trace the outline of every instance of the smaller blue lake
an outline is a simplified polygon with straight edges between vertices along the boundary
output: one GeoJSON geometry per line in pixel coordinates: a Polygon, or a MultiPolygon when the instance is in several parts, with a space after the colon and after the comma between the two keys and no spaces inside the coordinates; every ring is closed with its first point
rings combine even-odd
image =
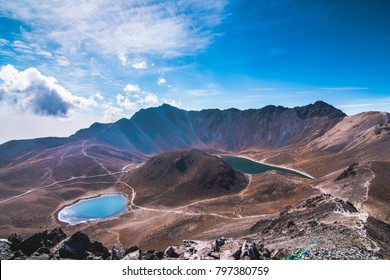
{"type": "Polygon", "coordinates": [[[127,199],[124,195],[120,194],[106,194],[98,197],[86,199],[81,200],[69,206],[63,208],[58,214],[58,218],[60,221],[68,223],[70,225],[74,225],[91,221],[113,217],[121,214],[127,210],[126,203],[127,205],[127,199]]]}
{"type": "Polygon", "coordinates": [[[307,178],[311,178],[310,177],[304,174],[297,171],[292,170],[280,167],[273,166],[264,164],[245,158],[237,156],[233,156],[223,155],[222,154],[221,159],[235,169],[244,173],[251,174],[257,174],[265,172],[270,170],[274,170],[291,174],[307,178]]]}

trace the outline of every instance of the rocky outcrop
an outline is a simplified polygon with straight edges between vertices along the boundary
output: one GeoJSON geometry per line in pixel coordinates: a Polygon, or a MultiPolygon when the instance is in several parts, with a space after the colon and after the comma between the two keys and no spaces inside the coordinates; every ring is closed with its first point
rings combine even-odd
{"type": "Polygon", "coordinates": [[[53,253],[60,258],[63,259],[106,259],[110,257],[109,252],[107,248],[103,246],[103,244],[97,241],[90,240],[86,234],[79,232],[77,232],[61,243],[57,250],[53,253]]]}
{"type": "Polygon", "coordinates": [[[35,252],[39,250],[42,252],[47,252],[47,248],[54,246],[66,237],[64,233],[60,228],[56,228],[50,232],[45,231],[37,233],[22,241],[21,242],[21,238],[14,234],[11,235],[8,239],[12,244],[11,248],[15,251],[19,251],[26,256],[31,256],[35,252]]]}
{"type": "MultiPolygon", "coordinates": [[[[93,260],[159,260],[163,259],[170,260],[269,260],[296,259],[381,259],[382,257],[378,252],[357,246],[344,246],[329,248],[321,248],[309,250],[303,247],[299,247],[294,250],[290,248],[267,248],[264,244],[262,240],[251,240],[227,238],[222,237],[213,241],[184,240],[180,245],[168,247],[165,251],[160,251],[150,250],[143,252],[138,246],[133,246],[127,249],[116,243],[110,251],[99,242],[92,240],[84,233],[77,232],[61,241],[57,244],[53,243],[46,243],[47,247],[41,247],[31,254],[30,253],[32,249],[42,245],[47,238],[48,234],[44,231],[33,235],[19,244],[25,244],[29,250],[22,251],[19,246],[14,247],[11,241],[7,240],[0,240],[0,259],[4,260],[9,259],[28,259],[37,260],[60,259],[93,260]],[[36,246],[32,243],[36,241],[36,246]]],[[[263,237],[265,237],[270,230],[275,231],[279,227],[284,228],[283,226],[285,218],[275,223],[272,230],[268,225],[263,237]]],[[[50,233],[58,239],[64,237],[62,229],[55,229],[50,233]]],[[[318,229],[325,226],[314,222],[308,224],[309,227],[318,229]]],[[[267,225],[267,221],[253,226],[259,230],[267,225]]],[[[382,228],[384,228],[378,221],[374,221],[370,226],[374,223],[382,228]]],[[[387,239],[383,229],[380,234],[385,239],[387,239]]],[[[15,240],[15,235],[11,235],[9,240],[15,240]]],[[[290,228],[295,226],[290,224],[290,228]]],[[[290,220],[291,216],[286,218],[290,220]]],[[[291,235],[287,238],[293,238],[291,235]]]]}
{"type": "Polygon", "coordinates": [[[357,175],[357,168],[359,165],[359,163],[353,163],[336,178],[335,181],[338,181],[347,178],[352,177],[357,175]]]}
{"type": "Polygon", "coordinates": [[[376,241],[379,246],[380,244],[382,254],[386,257],[390,259],[390,224],[385,223],[370,216],[369,218],[368,216],[366,227],[368,236],[376,241]]]}

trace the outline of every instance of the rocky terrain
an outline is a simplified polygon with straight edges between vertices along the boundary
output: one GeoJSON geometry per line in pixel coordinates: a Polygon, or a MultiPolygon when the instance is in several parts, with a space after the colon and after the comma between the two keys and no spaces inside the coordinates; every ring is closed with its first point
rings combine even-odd
{"type": "Polygon", "coordinates": [[[360,259],[389,258],[390,214],[389,180],[390,156],[390,114],[385,112],[370,112],[349,116],[322,101],[307,106],[292,108],[269,106],[261,109],[240,111],[236,109],[222,110],[184,111],[168,105],[142,110],[129,119],[123,119],[111,124],[95,124],[67,138],[48,138],[14,141],[0,145],[0,220],[1,258],[76,258],[71,253],[59,256],[59,247],[74,242],[88,243],[78,258],[109,258],[116,254],[122,257],[132,254],[139,258],[165,258],[167,247],[175,258],[254,258],[360,259]],[[102,194],[119,192],[127,195],[129,211],[115,218],[68,226],[57,219],[58,211],[77,200],[102,194]],[[214,155],[219,153],[241,155],[259,161],[301,171],[312,176],[312,179],[276,171],[250,175],[238,172],[214,155]],[[62,227],[68,237],[57,228],[53,233],[41,230],[62,227]]]}
{"type": "Polygon", "coordinates": [[[23,240],[19,235],[13,234],[6,239],[0,240],[0,259],[83,259],[89,260],[106,259],[116,260],[120,259],[129,260],[158,260],[162,259],[207,260],[225,259],[236,260],[262,260],[333,259],[382,259],[389,255],[388,240],[390,225],[382,223],[371,217],[362,216],[352,204],[328,195],[320,195],[307,200],[297,207],[283,212],[276,219],[259,221],[250,228],[246,238],[226,238],[222,236],[218,239],[209,241],[191,240],[184,240],[180,245],[170,246],[164,250],[150,250],[143,251],[137,244],[126,248],[119,244],[114,244],[110,250],[101,243],[90,239],[85,233],[77,232],[68,237],[59,227],[51,231],[39,232],[23,240]],[[346,223],[342,220],[349,216],[354,217],[353,223],[346,223]]]}

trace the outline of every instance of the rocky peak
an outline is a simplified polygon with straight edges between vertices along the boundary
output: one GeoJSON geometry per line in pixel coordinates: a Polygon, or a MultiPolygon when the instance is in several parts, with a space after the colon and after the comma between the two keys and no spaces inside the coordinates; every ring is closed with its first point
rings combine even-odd
{"type": "Polygon", "coordinates": [[[347,115],[340,110],[322,101],[318,101],[313,104],[301,107],[295,107],[294,109],[297,114],[298,118],[304,119],[316,117],[327,117],[330,119],[344,118],[347,115]]]}

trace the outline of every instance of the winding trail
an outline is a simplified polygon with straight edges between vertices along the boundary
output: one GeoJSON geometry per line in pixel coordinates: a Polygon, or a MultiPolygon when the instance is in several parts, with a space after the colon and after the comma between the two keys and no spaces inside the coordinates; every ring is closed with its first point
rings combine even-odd
{"type": "Polygon", "coordinates": [[[92,159],[93,160],[103,169],[109,174],[112,174],[112,172],[108,170],[105,166],[94,157],[90,155],[87,154],[85,145],[87,141],[85,139],[82,143],[81,147],[82,149],[82,154],[87,157],[92,159]]]}
{"type": "MultiPolygon", "coordinates": [[[[40,187],[36,187],[18,195],[13,196],[4,200],[0,201],[0,204],[4,203],[8,201],[13,200],[31,193],[42,189],[46,189],[57,185],[63,186],[68,184],[65,183],[72,181],[72,180],[85,179],[95,178],[102,177],[110,176],[114,174],[119,174],[123,172],[112,172],[114,173],[106,174],[101,174],[88,176],[84,175],[70,178],[65,180],[56,181],[50,184],[40,187]]],[[[87,183],[89,182],[84,182],[86,184],[94,184],[97,182],[93,182],[87,183]]],[[[78,183],[82,184],[83,182],[73,182],[72,184],[78,183]]],[[[115,186],[116,182],[110,182],[114,184],[115,186]]]]}
{"type": "MultiPolygon", "coordinates": [[[[163,213],[170,213],[193,216],[212,216],[227,219],[236,219],[240,220],[243,219],[260,218],[268,215],[260,215],[244,216],[238,215],[235,217],[216,213],[200,211],[198,212],[190,211],[186,208],[203,203],[207,203],[224,199],[228,197],[243,197],[242,193],[251,183],[252,178],[248,173],[249,179],[247,186],[240,192],[236,194],[232,194],[219,197],[203,199],[170,209],[160,209],[140,206],[135,204],[136,192],[134,188],[127,183],[121,180],[122,176],[132,167],[139,168],[142,164],[137,165],[133,163],[124,166],[120,171],[114,172],[109,171],[105,166],[94,157],[88,154],[86,145],[87,141],[86,140],[81,143],[81,153],[86,157],[90,158],[100,166],[101,166],[105,173],[101,174],[87,176],[87,175],[78,176],[63,180],[58,181],[42,186],[31,189],[18,195],[13,196],[4,200],[0,201],[0,204],[13,200],[43,189],[54,189],[75,184],[83,184],[87,185],[92,184],[110,184],[114,186],[118,184],[123,184],[131,190],[131,195],[129,203],[130,207],[130,210],[134,210],[149,211],[163,213]],[[106,181],[84,182],[78,180],[107,177],[108,176],[113,176],[118,180],[114,181],[106,181]]],[[[44,174],[42,178],[47,177],[41,184],[52,178],[52,169],[49,168],[48,172],[44,174]]],[[[61,165],[66,152],[60,156],[61,157],[57,165],[61,165]]]]}
{"type": "MultiPolygon", "coordinates": [[[[267,214],[257,215],[253,215],[245,216],[237,215],[236,217],[225,215],[215,213],[203,212],[195,212],[189,211],[184,209],[198,204],[211,202],[217,200],[224,199],[230,196],[234,197],[235,196],[242,196],[242,191],[236,194],[226,195],[219,197],[200,200],[181,206],[170,209],[159,209],[140,206],[135,204],[134,201],[136,196],[136,192],[134,188],[124,181],[118,180],[117,184],[119,183],[123,184],[131,190],[130,207],[136,209],[146,211],[150,211],[164,213],[170,213],[186,215],[193,216],[211,216],[228,219],[239,220],[243,219],[262,218],[268,216],[267,214]]],[[[247,187],[250,185],[251,181],[251,175],[248,183],[247,187]]]]}

